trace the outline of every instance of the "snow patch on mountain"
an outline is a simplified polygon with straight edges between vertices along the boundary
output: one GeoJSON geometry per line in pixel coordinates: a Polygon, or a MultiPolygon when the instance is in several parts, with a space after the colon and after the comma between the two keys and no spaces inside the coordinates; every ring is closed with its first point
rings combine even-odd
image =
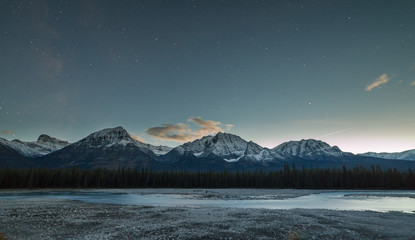
{"type": "Polygon", "coordinates": [[[200,151],[202,152],[193,153],[193,155],[197,157],[201,156],[204,152],[205,151],[200,151]]]}
{"type": "Polygon", "coordinates": [[[238,158],[228,159],[224,159],[224,161],[231,162],[235,162],[239,161],[243,156],[244,158],[244,155],[240,155],[238,158]]]}

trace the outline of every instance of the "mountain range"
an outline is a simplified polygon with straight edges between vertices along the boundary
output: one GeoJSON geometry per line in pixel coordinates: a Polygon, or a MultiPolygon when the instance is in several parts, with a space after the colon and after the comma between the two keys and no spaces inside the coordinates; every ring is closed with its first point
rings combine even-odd
{"type": "Polygon", "coordinates": [[[260,169],[267,170],[280,169],[286,164],[298,166],[326,168],[331,167],[379,166],[383,168],[393,168],[402,169],[415,168],[415,150],[411,150],[400,153],[368,153],[355,155],[351,153],[341,151],[337,146],[332,146],[322,141],[311,139],[285,142],[271,149],[263,147],[251,141],[247,141],[236,135],[225,133],[218,133],[213,136],[206,136],[191,142],[185,143],[177,147],[157,146],[141,142],[133,137],[123,127],[114,127],[95,132],[74,143],[70,143],[43,134],[34,142],[26,142],[15,140],[9,141],[0,137],[0,168],[10,167],[19,168],[35,167],[68,168],[72,167],[91,168],[107,168],[107,169],[144,167],[154,169],[177,170],[247,170],[260,169]]]}
{"type": "Polygon", "coordinates": [[[361,154],[358,155],[362,156],[375,157],[379,158],[390,159],[409,160],[415,161],[415,149],[411,149],[413,150],[409,150],[401,152],[389,153],[383,152],[381,153],[369,152],[361,154]]]}

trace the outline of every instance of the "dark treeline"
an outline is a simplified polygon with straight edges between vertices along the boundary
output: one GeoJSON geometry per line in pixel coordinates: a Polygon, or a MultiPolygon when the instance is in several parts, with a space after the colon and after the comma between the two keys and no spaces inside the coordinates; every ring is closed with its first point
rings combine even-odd
{"type": "Polygon", "coordinates": [[[295,188],[318,189],[415,189],[415,174],[411,169],[402,172],[395,169],[383,170],[379,167],[373,167],[369,169],[358,167],[352,169],[342,168],[324,169],[302,168],[298,169],[294,166],[285,165],[283,169],[269,172],[261,171],[242,171],[228,172],[202,171],[198,172],[186,171],[154,171],[142,168],[110,170],[106,169],[51,169],[43,168],[21,169],[0,169],[0,188],[148,188],[152,187],[157,188],[161,187],[166,188],[295,188]]]}

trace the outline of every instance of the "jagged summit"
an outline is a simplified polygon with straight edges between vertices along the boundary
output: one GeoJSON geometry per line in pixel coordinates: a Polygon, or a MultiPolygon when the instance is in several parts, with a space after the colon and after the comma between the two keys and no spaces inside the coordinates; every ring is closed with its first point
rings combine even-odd
{"type": "Polygon", "coordinates": [[[38,137],[37,142],[46,143],[54,143],[67,145],[70,144],[66,141],[55,138],[50,136],[46,134],[42,134],[38,137]]]}
{"type": "Polygon", "coordinates": [[[242,139],[238,136],[233,134],[228,133],[218,132],[217,134],[213,136],[212,140],[213,142],[222,141],[220,140],[225,141],[232,141],[234,139],[242,139]]]}
{"type": "Polygon", "coordinates": [[[283,150],[290,151],[290,153],[296,154],[301,150],[307,150],[305,149],[313,150],[317,150],[321,149],[330,148],[330,145],[322,141],[313,139],[302,139],[299,141],[291,141],[283,143],[272,149],[278,149],[283,150]]]}
{"type": "Polygon", "coordinates": [[[186,143],[174,149],[178,154],[182,155],[186,152],[190,152],[197,157],[206,157],[213,154],[222,158],[226,161],[236,161],[243,156],[247,146],[247,141],[246,141],[238,136],[232,134],[220,132],[213,136],[206,136],[192,142],[186,143]]]}
{"type": "Polygon", "coordinates": [[[283,143],[272,149],[273,151],[281,154],[282,155],[286,155],[297,156],[307,158],[313,157],[317,155],[332,156],[340,156],[344,153],[336,146],[332,146],[322,141],[313,139],[303,139],[299,141],[291,141],[283,143]]]}
{"type": "Polygon", "coordinates": [[[0,144],[7,146],[15,150],[22,155],[26,157],[39,157],[61,149],[69,144],[68,142],[55,138],[49,136],[45,134],[43,134],[38,137],[37,141],[29,142],[25,142],[18,139],[15,139],[11,141],[7,141],[6,139],[1,139],[0,144]]]}
{"type": "Polygon", "coordinates": [[[210,145],[211,149],[220,154],[227,152],[243,151],[245,150],[247,145],[247,141],[236,135],[231,134],[227,133],[222,133],[220,132],[213,136],[210,141],[210,145]]]}
{"type": "Polygon", "coordinates": [[[93,133],[82,139],[74,144],[74,146],[86,148],[90,147],[93,148],[101,148],[105,149],[117,146],[126,147],[127,145],[139,147],[143,152],[149,150],[157,155],[161,155],[166,153],[172,149],[172,148],[164,146],[156,146],[149,144],[144,143],[139,141],[131,136],[123,127],[119,126],[112,128],[107,128],[93,133]]]}
{"type": "Polygon", "coordinates": [[[49,135],[45,134],[41,134],[38,138],[37,141],[43,141],[41,142],[51,141],[52,139],[49,135]]]}
{"type": "Polygon", "coordinates": [[[131,136],[129,134],[123,127],[119,126],[117,127],[104,129],[93,133],[86,137],[85,140],[90,141],[96,141],[107,142],[125,140],[132,140],[131,136]]]}

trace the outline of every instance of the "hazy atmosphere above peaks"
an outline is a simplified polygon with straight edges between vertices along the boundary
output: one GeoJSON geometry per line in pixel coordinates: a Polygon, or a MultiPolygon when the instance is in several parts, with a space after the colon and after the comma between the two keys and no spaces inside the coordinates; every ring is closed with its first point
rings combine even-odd
{"type": "Polygon", "coordinates": [[[338,146],[344,151],[359,152],[373,151],[388,152],[415,149],[415,1],[225,1],[6,1],[0,1],[0,138],[34,141],[42,133],[72,142],[76,141],[95,131],[110,127],[122,126],[137,138],[153,144],[175,145],[216,132],[229,132],[267,147],[273,147],[285,141],[313,138],[338,146]]]}

